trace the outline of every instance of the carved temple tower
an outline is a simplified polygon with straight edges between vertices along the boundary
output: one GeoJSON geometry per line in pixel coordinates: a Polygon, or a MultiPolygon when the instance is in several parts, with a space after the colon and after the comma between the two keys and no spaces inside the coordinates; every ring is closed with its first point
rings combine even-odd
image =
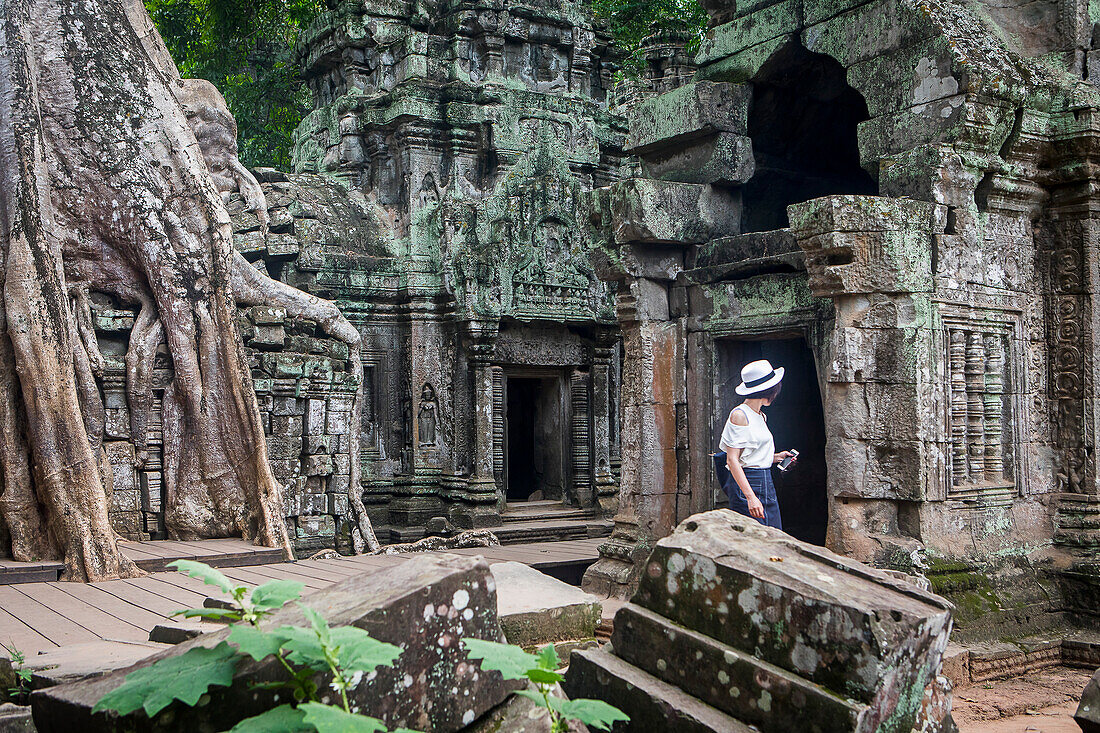
{"type": "Polygon", "coordinates": [[[311,277],[309,292],[335,299],[363,335],[368,395],[362,451],[366,500],[375,520],[395,540],[422,537],[426,525],[496,526],[509,508],[526,501],[524,517],[578,508],[591,523],[578,531],[599,532],[614,504],[618,458],[615,396],[618,392],[618,335],[610,287],[594,276],[585,235],[585,192],[618,179],[624,132],[621,121],[607,111],[607,93],[616,65],[606,37],[580,2],[517,4],[444,1],[438,2],[346,2],[304,33],[300,61],[317,106],[296,133],[295,168],[336,178],[378,215],[385,253],[338,252],[331,246],[320,271],[311,277]]]}

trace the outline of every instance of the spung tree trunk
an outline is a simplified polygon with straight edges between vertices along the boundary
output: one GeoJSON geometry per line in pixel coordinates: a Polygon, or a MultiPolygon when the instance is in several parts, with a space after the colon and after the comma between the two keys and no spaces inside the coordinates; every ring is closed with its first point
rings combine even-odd
{"type": "MultiPolygon", "coordinates": [[[[120,553],[107,515],[111,475],[103,450],[104,412],[95,378],[102,366],[88,311],[88,292],[103,292],[139,309],[126,360],[132,420],[147,428],[153,355],[163,338],[171,358],[174,378],[164,395],[166,518],[171,535],[179,537],[239,536],[290,552],[281,491],[271,472],[247,359],[235,322],[237,300],[285,305],[291,313],[317,319],[330,333],[359,351],[358,335],[332,305],[260,276],[235,252],[223,197],[238,189],[257,211],[263,208],[262,192],[223,139],[235,126],[216,90],[204,83],[180,79],[140,4],[131,0],[0,0],[0,385],[0,509],[15,559],[62,558],[67,579],[89,580],[138,574],[137,568],[120,553]]],[[[370,544],[369,522],[360,515],[361,537],[370,544]]],[[[144,432],[134,431],[139,457],[144,451],[144,432]]]]}

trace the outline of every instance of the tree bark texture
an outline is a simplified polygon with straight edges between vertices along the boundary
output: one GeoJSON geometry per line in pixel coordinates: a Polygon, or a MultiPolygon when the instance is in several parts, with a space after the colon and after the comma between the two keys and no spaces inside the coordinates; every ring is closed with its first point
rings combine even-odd
{"type": "Polygon", "coordinates": [[[3,291],[0,306],[0,509],[15,559],[64,558],[66,579],[91,580],[137,574],[137,568],[119,552],[108,517],[111,476],[103,448],[104,410],[95,378],[103,366],[91,326],[88,292],[104,292],[139,310],[125,360],[136,454],[142,461],[151,395],[152,360],[159,343],[166,340],[174,377],[164,396],[164,469],[167,528],[175,539],[238,536],[290,551],[281,490],[268,465],[265,441],[245,351],[235,322],[238,286],[247,302],[279,303],[298,315],[315,319],[358,352],[358,334],[332,305],[259,275],[234,249],[224,197],[237,190],[266,218],[262,190],[236,158],[235,125],[216,89],[205,82],[180,79],[140,3],[132,0],[0,0],[0,251],[3,291]]]}

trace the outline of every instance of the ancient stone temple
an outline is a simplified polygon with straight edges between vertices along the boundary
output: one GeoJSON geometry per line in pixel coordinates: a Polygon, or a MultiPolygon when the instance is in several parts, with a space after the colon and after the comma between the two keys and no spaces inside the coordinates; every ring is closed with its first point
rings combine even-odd
{"type": "Polygon", "coordinates": [[[349,459],[361,461],[365,502],[382,539],[416,539],[432,528],[497,526],[513,507],[512,518],[574,517],[573,533],[604,532],[617,488],[618,333],[610,286],[597,278],[587,256],[584,193],[618,178],[624,140],[623,122],[607,110],[607,92],[616,63],[605,36],[579,2],[493,10],[471,2],[432,3],[344,3],[305,33],[300,59],[317,107],[296,133],[296,175],[260,172],[271,209],[272,233],[264,242],[246,211],[237,216],[239,247],[270,275],[334,302],[362,334],[365,396],[359,457],[347,455],[341,357],[265,308],[249,312],[251,345],[258,349],[257,369],[271,375],[270,436],[279,477],[294,488],[288,511],[303,543],[329,544],[342,530],[349,459]]]}
{"type": "MultiPolygon", "coordinates": [[[[711,459],[744,362],[763,357],[788,368],[783,393],[769,414],[778,449],[800,449],[800,468],[776,479],[788,532],[863,560],[904,566],[918,547],[952,560],[956,580],[991,558],[1020,558],[1054,541],[1078,569],[1057,612],[1088,610],[1078,595],[1099,545],[1100,487],[1093,458],[1096,427],[1093,293],[1097,289],[1094,156],[1100,95],[1088,80],[1095,64],[1088,2],[966,4],[942,0],[883,0],[822,3],[764,2],[707,4],[712,19],[690,81],[639,103],[631,113],[627,152],[640,157],[641,174],[594,193],[592,226],[608,255],[600,276],[618,284],[617,304],[624,342],[622,506],[614,536],[586,580],[593,589],[616,593],[635,582],[638,559],[680,520],[714,504],[717,489],[711,459]]],[[[1018,604],[1037,617],[1052,607],[1029,597],[1018,604]]]]}

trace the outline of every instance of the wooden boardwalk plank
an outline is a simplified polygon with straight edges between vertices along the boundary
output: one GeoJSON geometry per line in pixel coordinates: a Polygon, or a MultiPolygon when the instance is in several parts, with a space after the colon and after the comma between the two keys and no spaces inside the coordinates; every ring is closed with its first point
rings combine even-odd
{"type": "Polygon", "coordinates": [[[177,611],[182,610],[190,605],[175,601],[135,584],[127,579],[97,583],[95,587],[113,595],[121,600],[132,604],[149,612],[167,618],[177,611]]]}
{"type": "MultiPolygon", "coordinates": [[[[55,611],[43,603],[20,592],[18,585],[0,586],[0,608],[31,625],[37,632],[53,643],[59,646],[70,644],[98,640],[99,636],[55,611]]],[[[37,595],[47,584],[22,584],[33,595],[37,595]]]]}
{"type": "MultiPolygon", "coordinates": [[[[0,607],[0,642],[21,652],[28,657],[58,647],[55,643],[40,634],[25,622],[0,607]]],[[[0,656],[8,656],[6,652],[0,649],[0,656]]]]}
{"type": "Polygon", "coordinates": [[[63,586],[79,584],[54,582],[40,585],[34,589],[33,599],[39,601],[77,625],[86,629],[100,638],[142,641],[147,640],[148,631],[122,620],[67,592],[63,586]]]}
{"type": "Polygon", "coordinates": [[[99,584],[62,583],[61,586],[65,592],[125,622],[145,631],[146,635],[157,624],[165,621],[165,615],[159,614],[128,601],[122,600],[110,593],[99,584]]]}
{"type": "Polygon", "coordinates": [[[200,593],[153,576],[147,576],[142,578],[127,579],[125,582],[159,595],[177,604],[177,610],[202,607],[204,601],[208,594],[200,593]]]}
{"type": "Polygon", "coordinates": [[[332,584],[328,581],[307,579],[280,571],[261,573],[259,567],[251,567],[247,568],[228,568],[224,570],[228,576],[240,582],[255,586],[261,585],[274,579],[287,579],[302,582],[305,587],[316,590],[332,584]]]}

